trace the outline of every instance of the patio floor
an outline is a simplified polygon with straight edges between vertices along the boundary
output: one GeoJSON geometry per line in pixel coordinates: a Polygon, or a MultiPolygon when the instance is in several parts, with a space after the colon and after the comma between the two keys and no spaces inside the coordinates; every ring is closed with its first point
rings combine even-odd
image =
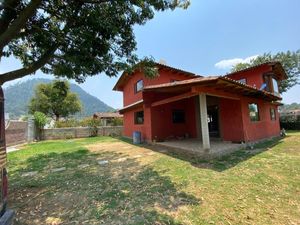
{"type": "Polygon", "coordinates": [[[156,145],[169,148],[175,150],[182,152],[183,151],[199,156],[203,156],[205,158],[209,158],[218,157],[229,154],[233,152],[243,148],[244,146],[243,144],[239,144],[230,142],[226,142],[217,140],[211,140],[210,143],[210,147],[212,147],[208,150],[204,150],[202,146],[202,141],[198,139],[186,139],[182,140],[173,140],[162,142],[157,142],[156,145]]]}

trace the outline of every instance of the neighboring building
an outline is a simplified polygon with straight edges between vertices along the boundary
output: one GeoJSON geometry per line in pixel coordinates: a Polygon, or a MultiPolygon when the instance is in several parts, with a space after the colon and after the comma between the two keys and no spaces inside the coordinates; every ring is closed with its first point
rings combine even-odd
{"type": "Polygon", "coordinates": [[[93,118],[96,118],[101,120],[104,127],[105,126],[112,125],[114,119],[123,119],[123,115],[119,114],[121,113],[115,112],[98,112],[93,115],[93,118]]]}
{"type": "Polygon", "coordinates": [[[210,149],[210,137],[217,137],[224,141],[241,142],[249,142],[280,135],[279,117],[277,108],[281,99],[279,95],[277,82],[288,77],[280,63],[276,62],[269,62],[240,71],[223,76],[212,76],[204,77],[185,71],[161,64],[156,64],[160,75],[153,79],[147,79],[139,69],[130,74],[123,73],[113,89],[117,91],[122,91],[124,107],[119,112],[124,115],[124,136],[131,137],[134,131],[141,131],[143,141],[150,142],[154,140],[159,141],[175,138],[197,138],[202,139],[204,149],[210,149]]]}
{"type": "Polygon", "coordinates": [[[300,118],[300,109],[287,110],[283,109],[285,110],[281,110],[280,113],[280,118],[283,120],[295,121],[299,119],[297,118],[300,118]]]}

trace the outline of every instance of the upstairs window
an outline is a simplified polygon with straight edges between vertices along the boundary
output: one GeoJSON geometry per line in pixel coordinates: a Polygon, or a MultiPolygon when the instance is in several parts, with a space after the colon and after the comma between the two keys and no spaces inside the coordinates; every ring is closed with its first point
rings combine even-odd
{"type": "Polygon", "coordinates": [[[241,78],[243,79],[239,79],[238,81],[243,84],[247,84],[246,78],[241,78]]]}
{"type": "Polygon", "coordinates": [[[143,85],[143,80],[140,80],[135,83],[135,88],[134,86],[135,93],[137,93],[143,90],[144,84],[143,85]]]}
{"type": "Polygon", "coordinates": [[[248,105],[249,110],[249,114],[250,120],[254,122],[254,121],[258,121],[260,120],[259,111],[258,105],[256,103],[252,103],[248,105]]]}
{"type": "Polygon", "coordinates": [[[184,123],[185,121],[185,114],[184,110],[173,110],[172,115],[173,124],[174,123],[184,123]]]}
{"type": "Polygon", "coordinates": [[[279,94],[279,92],[278,83],[276,79],[272,78],[273,90],[274,93],[279,94]]]}
{"type": "Polygon", "coordinates": [[[271,120],[275,121],[276,119],[276,112],[274,108],[270,108],[270,116],[271,120]]]}
{"type": "Polygon", "coordinates": [[[134,123],[137,124],[143,124],[144,122],[144,111],[137,111],[139,112],[135,112],[134,115],[134,123]]]}

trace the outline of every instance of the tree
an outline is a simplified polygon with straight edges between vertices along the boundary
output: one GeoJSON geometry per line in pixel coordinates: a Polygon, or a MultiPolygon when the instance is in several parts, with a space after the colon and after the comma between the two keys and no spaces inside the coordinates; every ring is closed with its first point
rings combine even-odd
{"type": "Polygon", "coordinates": [[[70,87],[69,82],[60,80],[56,80],[51,83],[47,84],[39,84],[36,88],[35,92],[35,96],[31,100],[29,106],[29,112],[32,114],[37,111],[41,112],[49,116],[54,117],[58,121],[60,117],[66,117],[80,111],[81,109],[81,104],[76,93],[70,92],[70,87]]]}
{"type": "MultiPolygon", "coordinates": [[[[23,68],[0,74],[0,84],[15,79],[34,73],[39,69],[45,73],[76,80],[78,82],[83,82],[87,76],[92,76],[104,72],[109,76],[115,76],[120,70],[129,69],[139,61],[135,54],[136,44],[133,29],[133,25],[142,25],[154,17],[154,12],[180,7],[185,9],[189,4],[189,0],[46,0],[3,0],[0,4],[0,58],[13,55],[22,62],[23,68]]],[[[145,58],[144,62],[145,69],[149,76],[153,75],[151,59],[145,58]]]]}
{"type": "Polygon", "coordinates": [[[257,65],[267,62],[276,61],[280,62],[285,70],[286,74],[287,72],[288,79],[283,81],[279,82],[279,92],[281,93],[285,92],[295,85],[299,84],[300,72],[300,50],[298,50],[294,52],[289,51],[285,52],[280,52],[274,55],[270,53],[264,53],[263,55],[259,56],[256,58],[251,60],[250,63],[241,63],[232,68],[232,72],[238,71],[241,70],[257,65]]]}

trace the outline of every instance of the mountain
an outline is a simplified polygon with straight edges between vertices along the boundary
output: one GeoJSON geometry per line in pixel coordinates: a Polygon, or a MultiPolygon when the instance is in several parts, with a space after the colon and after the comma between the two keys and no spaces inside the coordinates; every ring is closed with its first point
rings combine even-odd
{"type": "MultiPolygon", "coordinates": [[[[9,114],[10,118],[18,118],[22,115],[28,115],[28,109],[27,107],[30,100],[34,94],[35,87],[41,83],[49,83],[53,80],[40,78],[36,78],[21,82],[15,84],[4,88],[5,106],[5,112],[9,114]]],[[[79,97],[83,107],[83,111],[76,116],[81,117],[92,116],[95,112],[107,112],[114,111],[114,109],[103,102],[97,98],[91,95],[84,91],[81,87],[74,83],[70,83],[70,87],[71,91],[77,93],[79,97]]]]}

